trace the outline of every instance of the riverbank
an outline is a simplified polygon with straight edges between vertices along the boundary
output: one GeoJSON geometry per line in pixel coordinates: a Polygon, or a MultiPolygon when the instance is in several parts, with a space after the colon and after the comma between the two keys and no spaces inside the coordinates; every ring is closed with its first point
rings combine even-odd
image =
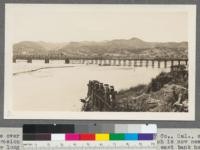
{"type": "Polygon", "coordinates": [[[131,89],[123,90],[119,91],[116,96],[116,108],[113,109],[116,111],[120,111],[141,112],[186,112],[188,111],[188,72],[185,66],[181,65],[182,66],[174,66],[171,70],[170,72],[161,72],[157,77],[153,78],[151,82],[147,85],[141,85],[134,87],[129,88],[131,89]]]}
{"type": "Polygon", "coordinates": [[[21,71],[13,73],[13,76],[25,73],[29,73],[42,70],[47,69],[51,69],[62,68],[75,67],[73,66],[52,66],[48,67],[42,67],[34,69],[27,70],[25,71],[21,71]]]}

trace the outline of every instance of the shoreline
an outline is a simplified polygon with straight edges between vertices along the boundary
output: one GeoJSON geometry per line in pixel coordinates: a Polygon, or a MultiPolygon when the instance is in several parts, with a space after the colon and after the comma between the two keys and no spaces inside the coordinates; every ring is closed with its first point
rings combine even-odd
{"type": "Polygon", "coordinates": [[[52,66],[50,67],[42,67],[35,69],[33,69],[25,71],[17,72],[13,73],[13,77],[14,76],[21,74],[35,72],[41,70],[48,69],[61,68],[65,68],[76,67],[74,66],[52,66]]]}

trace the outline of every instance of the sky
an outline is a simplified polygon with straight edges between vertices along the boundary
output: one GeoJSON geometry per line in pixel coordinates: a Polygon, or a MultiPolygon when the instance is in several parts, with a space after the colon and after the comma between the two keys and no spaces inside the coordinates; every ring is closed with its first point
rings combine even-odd
{"type": "Polygon", "coordinates": [[[129,5],[55,5],[48,5],[28,4],[24,5],[20,4],[6,4],[6,31],[7,33],[14,43],[21,41],[35,41],[58,42],[85,41],[100,41],[118,39],[129,39],[133,37],[139,38],[145,41],[158,42],[168,42],[172,41],[177,42],[188,40],[188,12],[179,7],[153,6],[149,7],[129,5]]]}

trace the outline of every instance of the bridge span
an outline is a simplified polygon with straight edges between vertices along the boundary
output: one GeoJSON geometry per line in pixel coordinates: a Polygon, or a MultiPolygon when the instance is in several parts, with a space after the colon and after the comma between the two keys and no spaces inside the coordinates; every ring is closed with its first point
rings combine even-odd
{"type": "Polygon", "coordinates": [[[44,57],[44,58],[25,57],[13,57],[13,63],[17,63],[19,59],[20,60],[26,60],[28,64],[33,62],[33,60],[43,60],[45,64],[46,63],[50,63],[50,61],[58,60],[62,60],[64,64],[95,64],[101,66],[129,66],[142,67],[144,66],[149,67],[153,67],[157,66],[158,68],[163,67],[165,68],[176,65],[188,65],[188,59],[182,58],[166,58],[168,59],[155,58],[143,59],[145,58],[130,59],[126,59],[110,58],[112,59],[106,58],[105,59],[99,58],[64,58],[60,59],[44,57]]]}

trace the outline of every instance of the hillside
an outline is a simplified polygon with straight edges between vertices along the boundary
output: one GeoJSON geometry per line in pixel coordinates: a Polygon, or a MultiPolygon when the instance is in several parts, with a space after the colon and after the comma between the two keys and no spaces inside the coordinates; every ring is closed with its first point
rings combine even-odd
{"type": "Polygon", "coordinates": [[[185,66],[177,66],[181,69],[168,72],[162,72],[147,85],[139,85],[126,90],[119,91],[117,95],[117,104],[115,110],[120,111],[129,111],[144,112],[148,111],[153,112],[188,112],[188,72],[185,68],[185,66]]]}
{"type": "Polygon", "coordinates": [[[117,58],[133,58],[137,57],[152,58],[164,58],[168,57],[169,58],[174,57],[187,58],[188,48],[188,42],[168,42],[164,43],[158,42],[147,42],[137,38],[132,38],[130,39],[116,39],[109,41],[96,42],[92,41],[73,42],[67,43],[54,43],[42,42],[24,41],[17,43],[13,45],[13,49],[14,55],[47,55],[45,54],[54,55],[59,55],[61,54],[67,57],[88,57],[117,58]]]}

